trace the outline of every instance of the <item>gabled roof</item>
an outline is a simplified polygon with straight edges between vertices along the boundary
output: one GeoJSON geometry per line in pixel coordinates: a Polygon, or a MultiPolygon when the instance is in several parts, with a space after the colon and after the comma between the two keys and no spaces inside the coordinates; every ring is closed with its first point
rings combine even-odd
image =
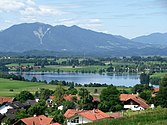
{"type": "MultiPolygon", "coordinates": [[[[77,97],[77,100],[80,100],[80,97],[76,95],[70,95],[72,94],[68,95],[64,95],[64,99],[67,101],[70,101],[73,97],[77,97]]],[[[49,96],[50,100],[51,99],[57,98],[54,96],[49,96]]]]}
{"type": "Polygon", "coordinates": [[[80,97],[76,95],[70,95],[72,94],[68,95],[65,95],[64,98],[66,101],[70,101],[73,97],[76,97],[78,101],[79,99],[80,101],[80,97]]]}
{"type": "Polygon", "coordinates": [[[123,102],[130,100],[130,99],[134,101],[140,105],[141,107],[145,108],[149,108],[150,107],[146,102],[145,100],[137,96],[139,95],[135,94],[121,94],[120,97],[120,101],[124,101],[123,102]]]}
{"type": "Polygon", "coordinates": [[[28,100],[23,104],[26,106],[31,106],[37,103],[36,100],[28,100]]]}
{"type": "Polygon", "coordinates": [[[139,96],[136,94],[120,94],[120,101],[127,101],[127,99],[139,96]]]}
{"type": "Polygon", "coordinates": [[[134,101],[139,104],[139,105],[145,109],[150,107],[146,102],[145,100],[139,97],[135,97],[127,99],[129,100],[130,99],[134,101]]]}
{"type": "Polygon", "coordinates": [[[91,121],[99,120],[102,119],[111,117],[107,114],[98,109],[94,110],[80,110],[68,109],[64,115],[66,118],[70,118],[76,115],[81,115],[81,116],[86,118],[87,119],[91,121]]]}
{"type": "Polygon", "coordinates": [[[19,109],[24,107],[24,105],[19,101],[15,101],[13,102],[9,102],[5,104],[8,105],[14,108],[15,109],[19,109]]]}
{"type": "Polygon", "coordinates": [[[74,116],[76,114],[80,112],[82,112],[82,110],[69,109],[65,112],[64,116],[67,118],[70,118],[74,116]]]}
{"type": "Polygon", "coordinates": [[[54,99],[56,97],[54,96],[49,96],[50,99],[54,99]]]}
{"type": "Polygon", "coordinates": [[[14,98],[6,97],[0,97],[0,101],[1,105],[3,103],[9,102],[13,102],[14,100],[14,98]]]}
{"type": "Polygon", "coordinates": [[[122,113],[118,112],[113,113],[108,115],[112,118],[116,118],[114,119],[119,118],[123,117],[122,113]]]}
{"type": "Polygon", "coordinates": [[[50,125],[53,119],[54,118],[49,118],[43,115],[38,115],[40,116],[26,118],[22,119],[21,119],[15,123],[13,124],[16,125],[17,125],[18,122],[22,122],[27,125],[50,125]]]}
{"type": "Polygon", "coordinates": [[[5,117],[8,119],[15,119],[16,117],[16,113],[19,111],[16,109],[7,109],[9,110],[5,113],[5,117]]]}

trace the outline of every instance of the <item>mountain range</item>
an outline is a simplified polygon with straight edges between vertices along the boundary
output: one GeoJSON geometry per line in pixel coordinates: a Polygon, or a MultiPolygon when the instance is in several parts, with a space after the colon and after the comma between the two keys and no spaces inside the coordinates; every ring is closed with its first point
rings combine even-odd
{"type": "Polygon", "coordinates": [[[84,55],[82,54],[97,56],[127,56],[160,55],[167,55],[167,33],[161,34],[163,33],[155,33],[147,36],[143,36],[131,39],[128,39],[122,36],[119,36],[92,31],[93,30],[84,29],[74,25],[74,26],[69,27],[62,25],[53,26],[51,25],[40,23],[24,23],[20,24],[14,25],[7,29],[0,32],[0,52],[9,52],[24,53],[29,54],[35,52],[41,52],[41,54],[47,51],[51,52],[50,53],[66,55],[84,55]]]}

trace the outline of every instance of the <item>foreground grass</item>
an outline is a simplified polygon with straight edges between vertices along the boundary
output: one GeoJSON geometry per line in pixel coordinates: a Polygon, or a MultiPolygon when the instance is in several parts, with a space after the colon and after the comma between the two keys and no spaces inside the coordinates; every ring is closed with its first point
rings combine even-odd
{"type": "Polygon", "coordinates": [[[123,117],[125,118],[115,119],[103,120],[94,122],[92,123],[86,124],[89,125],[167,125],[167,109],[157,109],[159,110],[155,110],[145,111],[141,113],[134,115],[128,116],[123,117]]]}
{"type": "Polygon", "coordinates": [[[23,81],[18,81],[14,80],[4,79],[0,78],[0,96],[14,97],[15,95],[24,90],[25,90],[29,91],[33,93],[41,88],[46,88],[54,90],[54,88],[57,86],[53,85],[48,85],[41,83],[35,83],[23,81]],[[14,91],[11,91],[12,90],[14,91]]]}

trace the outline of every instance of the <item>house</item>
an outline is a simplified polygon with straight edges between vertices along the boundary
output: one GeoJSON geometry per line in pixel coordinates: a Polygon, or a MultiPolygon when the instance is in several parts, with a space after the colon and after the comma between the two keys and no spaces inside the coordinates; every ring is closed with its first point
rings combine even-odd
{"type": "Polygon", "coordinates": [[[9,120],[13,122],[15,121],[16,117],[16,113],[17,113],[19,109],[8,109],[8,111],[2,116],[4,117],[0,119],[2,125],[3,124],[4,124],[5,121],[9,120]]]}
{"type": "Polygon", "coordinates": [[[87,123],[92,122],[96,120],[107,119],[105,118],[109,118],[111,117],[107,114],[98,109],[94,110],[81,110],[69,109],[65,112],[64,116],[66,117],[67,121],[67,125],[75,125],[87,123]]]}
{"type": "Polygon", "coordinates": [[[53,123],[53,118],[49,118],[43,115],[40,115],[38,116],[26,118],[21,119],[14,123],[13,125],[60,125],[57,123],[53,123]]]}
{"type": "Polygon", "coordinates": [[[24,106],[21,102],[17,101],[12,102],[4,103],[0,108],[0,112],[1,114],[5,114],[9,109],[23,109],[24,107],[24,106]]]}
{"type": "MultiPolygon", "coordinates": [[[[71,99],[75,97],[76,97],[78,101],[79,99],[80,101],[80,97],[77,95],[73,95],[69,94],[71,95],[64,95],[64,99],[67,101],[73,100],[71,99]]],[[[47,103],[49,107],[53,106],[53,99],[57,97],[53,96],[48,96],[50,97],[46,100],[46,104],[47,103]]]]}
{"type": "Polygon", "coordinates": [[[24,103],[23,104],[24,106],[28,108],[29,107],[34,105],[38,102],[35,100],[28,100],[24,103]]]}
{"type": "Polygon", "coordinates": [[[5,97],[0,97],[0,104],[6,103],[9,102],[13,102],[15,98],[5,97]]]}
{"type": "Polygon", "coordinates": [[[139,95],[135,94],[121,94],[120,96],[120,100],[124,105],[124,109],[130,109],[134,111],[144,110],[150,107],[146,102],[145,100],[137,96],[139,95]]]}
{"type": "Polygon", "coordinates": [[[67,102],[68,101],[72,100],[72,98],[76,97],[77,100],[80,100],[80,97],[78,95],[74,95],[68,94],[70,95],[65,95],[64,98],[67,102]]]}

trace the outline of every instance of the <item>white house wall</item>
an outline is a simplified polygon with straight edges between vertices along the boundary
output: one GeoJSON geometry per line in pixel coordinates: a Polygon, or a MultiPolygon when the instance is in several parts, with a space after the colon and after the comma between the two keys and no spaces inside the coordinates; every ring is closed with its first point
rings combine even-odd
{"type": "Polygon", "coordinates": [[[67,122],[68,120],[67,125],[75,125],[87,123],[91,122],[93,121],[91,121],[86,118],[79,115],[78,115],[76,116],[75,116],[67,120],[67,122]],[[71,123],[71,120],[77,118],[75,117],[79,117],[79,123],[71,123]]]}
{"type": "Polygon", "coordinates": [[[5,114],[8,110],[8,109],[12,109],[14,108],[8,105],[2,105],[0,108],[0,112],[1,114],[5,114]]]}

